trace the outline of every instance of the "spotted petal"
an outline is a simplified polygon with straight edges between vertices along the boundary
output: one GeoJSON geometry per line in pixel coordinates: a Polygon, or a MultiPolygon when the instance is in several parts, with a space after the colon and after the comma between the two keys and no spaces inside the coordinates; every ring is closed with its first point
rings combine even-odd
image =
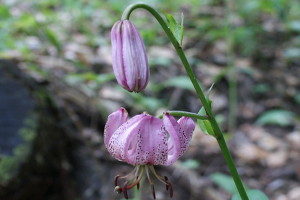
{"type": "Polygon", "coordinates": [[[181,150],[180,140],[179,133],[181,130],[181,128],[179,124],[173,116],[172,116],[168,113],[166,113],[163,118],[163,122],[166,129],[169,134],[169,138],[167,143],[168,147],[168,158],[166,164],[166,165],[170,165],[172,164],[179,158],[181,150]]]}
{"type": "Polygon", "coordinates": [[[195,128],[195,124],[193,120],[191,118],[187,117],[181,117],[178,121],[179,124],[181,128],[181,132],[179,134],[180,140],[180,144],[181,148],[180,157],[186,151],[190,141],[192,137],[193,132],[195,128]]]}
{"type": "Polygon", "coordinates": [[[133,140],[129,140],[126,148],[128,149],[126,158],[129,163],[134,163],[137,165],[142,165],[147,164],[154,165],[165,164],[167,160],[167,133],[163,125],[162,120],[152,116],[147,115],[141,123],[143,125],[139,127],[139,132],[135,136],[133,140]]]}
{"type": "Polygon", "coordinates": [[[116,130],[126,121],[128,117],[128,113],[124,108],[120,108],[120,109],[115,112],[114,112],[108,116],[108,119],[104,129],[104,143],[107,149],[107,147],[111,137],[116,130]]]}
{"type": "MultiPolygon", "coordinates": [[[[110,140],[107,148],[110,154],[115,158],[121,161],[128,162],[127,157],[125,157],[126,152],[129,148],[126,149],[127,142],[133,140],[135,135],[143,124],[143,119],[145,118],[146,114],[139,114],[141,115],[137,115],[126,122],[119,127],[113,134],[110,140]]],[[[131,164],[133,164],[134,163],[129,163],[131,164]]]]}
{"type": "Polygon", "coordinates": [[[153,116],[144,113],[127,120],[127,114],[126,109],[122,108],[108,116],[108,121],[105,127],[105,135],[104,140],[106,147],[111,155],[115,158],[133,165],[169,165],[173,163],[186,151],[194,129],[195,125],[192,119],[185,117],[183,117],[177,121],[174,117],[167,113],[164,116],[162,120],[153,116]]]}

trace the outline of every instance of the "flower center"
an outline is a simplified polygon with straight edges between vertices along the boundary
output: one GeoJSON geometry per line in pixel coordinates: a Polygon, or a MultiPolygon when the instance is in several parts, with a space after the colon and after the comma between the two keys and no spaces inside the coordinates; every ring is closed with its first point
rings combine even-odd
{"type": "Polygon", "coordinates": [[[131,189],[137,185],[137,189],[139,189],[139,185],[145,173],[148,181],[150,183],[153,197],[153,199],[156,199],[154,184],[151,178],[151,173],[155,177],[166,186],[166,189],[170,194],[171,199],[173,195],[173,190],[172,185],[168,182],[168,178],[165,176],[163,177],[158,175],[155,170],[153,166],[154,165],[139,165],[134,168],[130,173],[124,176],[119,176],[118,174],[115,178],[115,192],[119,193],[123,192],[125,198],[128,199],[128,195],[127,191],[131,189]],[[118,183],[120,179],[124,179],[124,183],[121,187],[118,183]]]}

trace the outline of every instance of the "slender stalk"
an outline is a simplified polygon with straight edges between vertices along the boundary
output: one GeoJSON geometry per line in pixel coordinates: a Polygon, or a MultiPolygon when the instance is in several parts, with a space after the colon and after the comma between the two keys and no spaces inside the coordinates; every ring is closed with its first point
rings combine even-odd
{"type": "MultiPolygon", "coordinates": [[[[166,112],[173,116],[183,116],[197,119],[204,120],[208,120],[209,118],[208,116],[204,115],[200,115],[195,113],[182,111],[168,111],[166,112]]],[[[162,115],[159,115],[158,118],[162,118],[163,117],[163,113],[162,115]]]]}
{"type": "Polygon", "coordinates": [[[201,88],[191,67],[180,45],[177,41],[170,29],[168,27],[164,20],[158,12],[154,9],[148,5],[143,3],[136,3],[127,7],[122,16],[122,19],[129,19],[130,15],[134,10],[138,8],[142,8],[146,10],[152,14],[156,19],[159,23],[167,35],[176,50],[177,53],[182,62],[191,81],[206,112],[213,129],[222,153],[225,159],[229,169],[233,177],[235,183],[240,195],[243,200],[249,200],[243,185],[231,156],[229,150],[227,146],[222,132],[219,127],[209,104],[205,97],[204,93],[201,88]]]}

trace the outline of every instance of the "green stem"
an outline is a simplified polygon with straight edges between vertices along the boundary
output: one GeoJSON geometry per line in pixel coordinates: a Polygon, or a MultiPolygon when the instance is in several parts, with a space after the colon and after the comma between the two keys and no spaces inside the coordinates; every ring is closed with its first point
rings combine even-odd
{"type": "Polygon", "coordinates": [[[238,173],[227,146],[222,132],[219,127],[209,104],[205,97],[205,96],[187,59],[180,45],[177,41],[170,29],[168,27],[164,20],[158,12],[154,9],[148,5],[143,3],[136,3],[127,7],[122,16],[122,20],[129,19],[130,15],[134,10],[138,8],[142,8],[150,12],[154,16],[161,26],[167,35],[176,50],[177,53],[182,62],[191,81],[206,112],[213,129],[222,153],[225,159],[229,169],[233,177],[235,183],[240,195],[243,200],[249,200],[244,187],[238,173]]]}
{"type": "MultiPolygon", "coordinates": [[[[183,116],[192,118],[197,119],[204,120],[208,120],[209,118],[208,116],[204,115],[200,115],[195,113],[182,111],[168,111],[166,112],[173,116],[183,116]]],[[[162,118],[163,117],[163,113],[162,115],[159,115],[158,118],[162,118]]]]}

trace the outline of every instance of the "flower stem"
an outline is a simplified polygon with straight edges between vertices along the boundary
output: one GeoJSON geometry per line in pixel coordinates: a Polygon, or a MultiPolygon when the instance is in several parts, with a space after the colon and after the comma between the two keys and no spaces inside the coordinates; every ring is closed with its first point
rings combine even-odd
{"type": "MultiPolygon", "coordinates": [[[[208,116],[204,115],[200,115],[195,113],[183,111],[168,111],[166,112],[173,116],[183,116],[197,119],[204,120],[208,120],[209,118],[208,116]]],[[[163,117],[163,113],[162,115],[159,115],[158,118],[162,118],[163,117]]]]}
{"type": "Polygon", "coordinates": [[[225,159],[232,176],[240,195],[243,200],[249,200],[244,187],[241,180],[240,176],[239,176],[235,165],[230,154],[229,150],[227,146],[222,132],[219,127],[209,104],[205,97],[204,93],[201,88],[191,67],[180,45],[164,20],[158,12],[150,6],[146,4],[142,3],[136,3],[128,6],[122,15],[122,19],[129,19],[130,15],[134,10],[138,8],[142,8],[146,10],[152,14],[156,19],[159,23],[167,35],[176,50],[177,53],[182,62],[189,77],[207,114],[209,120],[213,129],[222,153],[225,159]]]}

